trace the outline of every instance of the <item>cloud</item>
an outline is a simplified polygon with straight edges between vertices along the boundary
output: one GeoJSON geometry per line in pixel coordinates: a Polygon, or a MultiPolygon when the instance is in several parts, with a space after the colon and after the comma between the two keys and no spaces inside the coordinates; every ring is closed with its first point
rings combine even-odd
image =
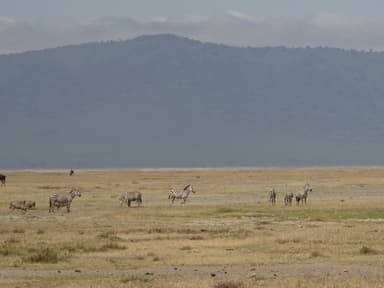
{"type": "Polygon", "coordinates": [[[229,10],[225,13],[228,15],[234,18],[235,18],[243,20],[251,20],[252,18],[246,14],[242,12],[234,10],[229,10]]]}
{"type": "Polygon", "coordinates": [[[192,16],[174,18],[160,17],[147,21],[139,21],[128,18],[107,17],[89,22],[78,23],[68,22],[57,22],[53,19],[33,22],[19,22],[9,17],[0,17],[0,54],[14,52],[40,49],[87,42],[128,39],[145,34],[170,33],[200,40],[238,46],[286,46],[291,47],[314,46],[326,46],[350,49],[365,49],[384,50],[384,22],[380,19],[369,19],[362,17],[340,15],[330,12],[325,12],[306,19],[268,18],[258,18],[236,10],[229,10],[223,15],[210,18],[206,17],[192,16]]]}
{"type": "Polygon", "coordinates": [[[324,29],[336,31],[339,30],[348,31],[352,31],[358,29],[362,29],[370,25],[371,20],[363,17],[352,16],[340,15],[335,13],[329,12],[325,12],[317,15],[312,19],[312,24],[316,27],[320,29],[324,29]]]}

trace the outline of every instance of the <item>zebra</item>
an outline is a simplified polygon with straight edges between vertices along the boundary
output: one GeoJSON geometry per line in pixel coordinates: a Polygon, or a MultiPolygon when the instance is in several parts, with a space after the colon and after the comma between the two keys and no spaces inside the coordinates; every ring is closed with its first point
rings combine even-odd
{"type": "Polygon", "coordinates": [[[136,201],[137,203],[137,205],[139,208],[142,202],[142,194],[139,192],[126,192],[119,198],[120,204],[121,205],[123,205],[123,203],[127,203],[127,206],[130,207],[131,207],[131,203],[132,201],[136,201]]]}
{"type": "Polygon", "coordinates": [[[306,205],[307,200],[308,192],[312,192],[312,188],[308,183],[304,185],[304,192],[302,193],[296,193],[295,198],[298,206],[300,204],[300,200],[302,205],[304,204],[306,205]]]}
{"type": "Polygon", "coordinates": [[[182,191],[176,191],[172,189],[170,191],[168,197],[168,199],[170,199],[172,204],[173,204],[175,199],[183,199],[182,204],[185,204],[190,192],[195,193],[196,193],[193,189],[192,185],[188,183],[187,187],[186,185],[182,191]]]}
{"type": "Polygon", "coordinates": [[[72,190],[65,195],[52,194],[49,198],[49,213],[54,212],[54,207],[58,208],[66,206],[67,210],[67,212],[70,212],[70,208],[72,200],[77,196],[81,198],[81,194],[79,190],[75,189],[70,189],[72,190]]]}
{"type": "Polygon", "coordinates": [[[274,187],[269,193],[269,199],[271,203],[271,204],[273,207],[276,203],[276,193],[274,187]]]}
{"type": "Polygon", "coordinates": [[[0,174],[0,180],[1,184],[5,185],[6,183],[6,176],[2,174],[0,174]]]}
{"type": "Polygon", "coordinates": [[[285,206],[289,206],[287,205],[291,206],[292,204],[292,200],[294,196],[295,195],[291,192],[289,193],[287,193],[284,198],[284,202],[285,206]]]}

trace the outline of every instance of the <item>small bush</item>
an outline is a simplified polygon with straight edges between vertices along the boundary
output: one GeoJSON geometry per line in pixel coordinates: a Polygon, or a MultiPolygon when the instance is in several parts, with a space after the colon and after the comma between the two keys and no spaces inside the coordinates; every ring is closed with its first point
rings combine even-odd
{"type": "Polygon", "coordinates": [[[20,251],[17,247],[8,243],[3,243],[5,244],[0,245],[0,255],[5,256],[18,255],[20,251]]]}
{"type": "Polygon", "coordinates": [[[39,234],[43,234],[46,232],[44,230],[40,229],[38,229],[36,233],[39,234]]]}
{"type": "Polygon", "coordinates": [[[15,233],[25,233],[25,230],[20,228],[15,228],[15,230],[14,228],[12,232],[15,233]]]}
{"type": "Polygon", "coordinates": [[[193,236],[188,239],[192,240],[204,240],[204,238],[202,236],[198,235],[194,236],[193,236]]]}
{"type": "Polygon", "coordinates": [[[57,263],[59,260],[59,256],[57,251],[51,248],[43,248],[43,249],[36,251],[30,256],[25,259],[26,260],[29,262],[36,263],[57,263]]]}
{"type": "Polygon", "coordinates": [[[180,248],[180,250],[185,251],[192,250],[192,247],[190,246],[184,246],[180,248]]]}
{"type": "Polygon", "coordinates": [[[132,276],[128,276],[120,280],[122,283],[135,282],[142,282],[146,283],[151,281],[152,280],[141,276],[131,275],[132,276]]]}
{"type": "Polygon", "coordinates": [[[13,237],[9,237],[11,238],[5,240],[4,243],[5,244],[12,244],[19,243],[20,241],[20,240],[13,237]]]}
{"type": "Polygon", "coordinates": [[[320,252],[316,251],[312,251],[314,252],[311,252],[310,257],[313,258],[319,257],[322,256],[320,252]]]}
{"type": "Polygon", "coordinates": [[[122,250],[126,249],[126,247],[118,244],[116,243],[111,242],[111,243],[104,244],[101,248],[100,250],[102,251],[111,250],[122,250]]]}
{"type": "Polygon", "coordinates": [[[365,254],[363,255],[370,254],[372,255],[377,254],[377,251],[371,248],[366,246],[362,246],[362,248],[360,250],[360,254],[365,254]]]}
{"type": "Polygon", "coordinates": [[[214,288],[243,288],[244,286],[242,282],[230,281],[222,281],[224,282],[219,282],[214,285],[214,288]]]}

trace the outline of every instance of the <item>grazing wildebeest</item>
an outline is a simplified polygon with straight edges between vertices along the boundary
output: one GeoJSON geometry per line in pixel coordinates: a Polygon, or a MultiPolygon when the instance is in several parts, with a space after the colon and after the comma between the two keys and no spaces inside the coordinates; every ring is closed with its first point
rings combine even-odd
{"type": "Polygon", "coordinates": [[[302,205],[305,204],[306,204],[307,200],[308,192],[312,192],[312,188],[307,182],[304,187],[304,192],[302,193],[296,193],[295,198],[298,206],[300,204],[300,200],[302,205]]]}
{"type": "Polygon", "coordinates": [[[185,204],[190,192],[195,193],[196,193],[193,189],[192,185],[188,184],[182,191],[175,191],[172,189],[169,193],[168,200],[169,198],[172,202],[170,203],[173,203],[175,199],[183,199],[182,204],[185,204]]]}
{"type": "Polygon", "coordinates": [[[25,211],[28,209],[26,205],[26,201],[24,200],[20,200],[16,201],[11,201],[9,207],[9,209],[16,210],[14,209],[19,209],[25,211]]]}
{"type": "Polygon", "coordinates": [[[1,184],[5,185],[6,183],[6,176],[2,174],[0,174],[0,180],[1,184]]]}
{"type": "Polygon", "coordinates": [[[123,203],[127,203],[127,206],[130,207],[131,207],[131,202],[136,201],[138,207],[140,207],[140,206],[142,202],[142,194],[139,192],[126,192],[119,198],[120,204],[121,206],[123,203]]]}
{"type": "Polygon", "coordinates": [[[292,200],[294,196],[295,195],[291,192],[289,193],[287,193],[284,198],[284,202],[285,206],[290,205],[291,207],[292,203],[292,200]]]}
{"type": "Polygon", "coordinates": [[[27,200],[25,201],[25,205],[27,209],[31,209],[35,207],[36,207],[36,205],[35,201],[31,201],[27,200]]]}
{"type": "Polygon", "coordinates": [[[67,212],[70,212],[70,208],[72,200],[76,197],[76,196],[81,197],[81,195],[80,191],[76,189],[73,189],[65,195],[52,194],[49,198],[49,212],[54,212],[54,207],[58,208],[66,206],[67,208],[67,212]]]}
{"type": "Polygon", "coordinates": [[[269,199],[271,203],[271,204],[273,207],[276,203],[276,193],[274,187],[269,193],[269,199]]]}

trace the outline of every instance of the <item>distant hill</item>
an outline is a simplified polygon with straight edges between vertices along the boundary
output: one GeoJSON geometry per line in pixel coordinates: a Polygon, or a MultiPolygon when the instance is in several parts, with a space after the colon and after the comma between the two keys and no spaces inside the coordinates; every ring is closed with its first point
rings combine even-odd
{"type": "Polygon", "coordinates": [[[350,51],[328,48],[300,48],[294,49],[281,47],[239,48],[200,42],[171,35],[142,36],[128,41],[77,45],[11,55],[0,55],[0,168],[70,168],[224,166],[337,165],[384,164],[384,53],[350,51]]]}

